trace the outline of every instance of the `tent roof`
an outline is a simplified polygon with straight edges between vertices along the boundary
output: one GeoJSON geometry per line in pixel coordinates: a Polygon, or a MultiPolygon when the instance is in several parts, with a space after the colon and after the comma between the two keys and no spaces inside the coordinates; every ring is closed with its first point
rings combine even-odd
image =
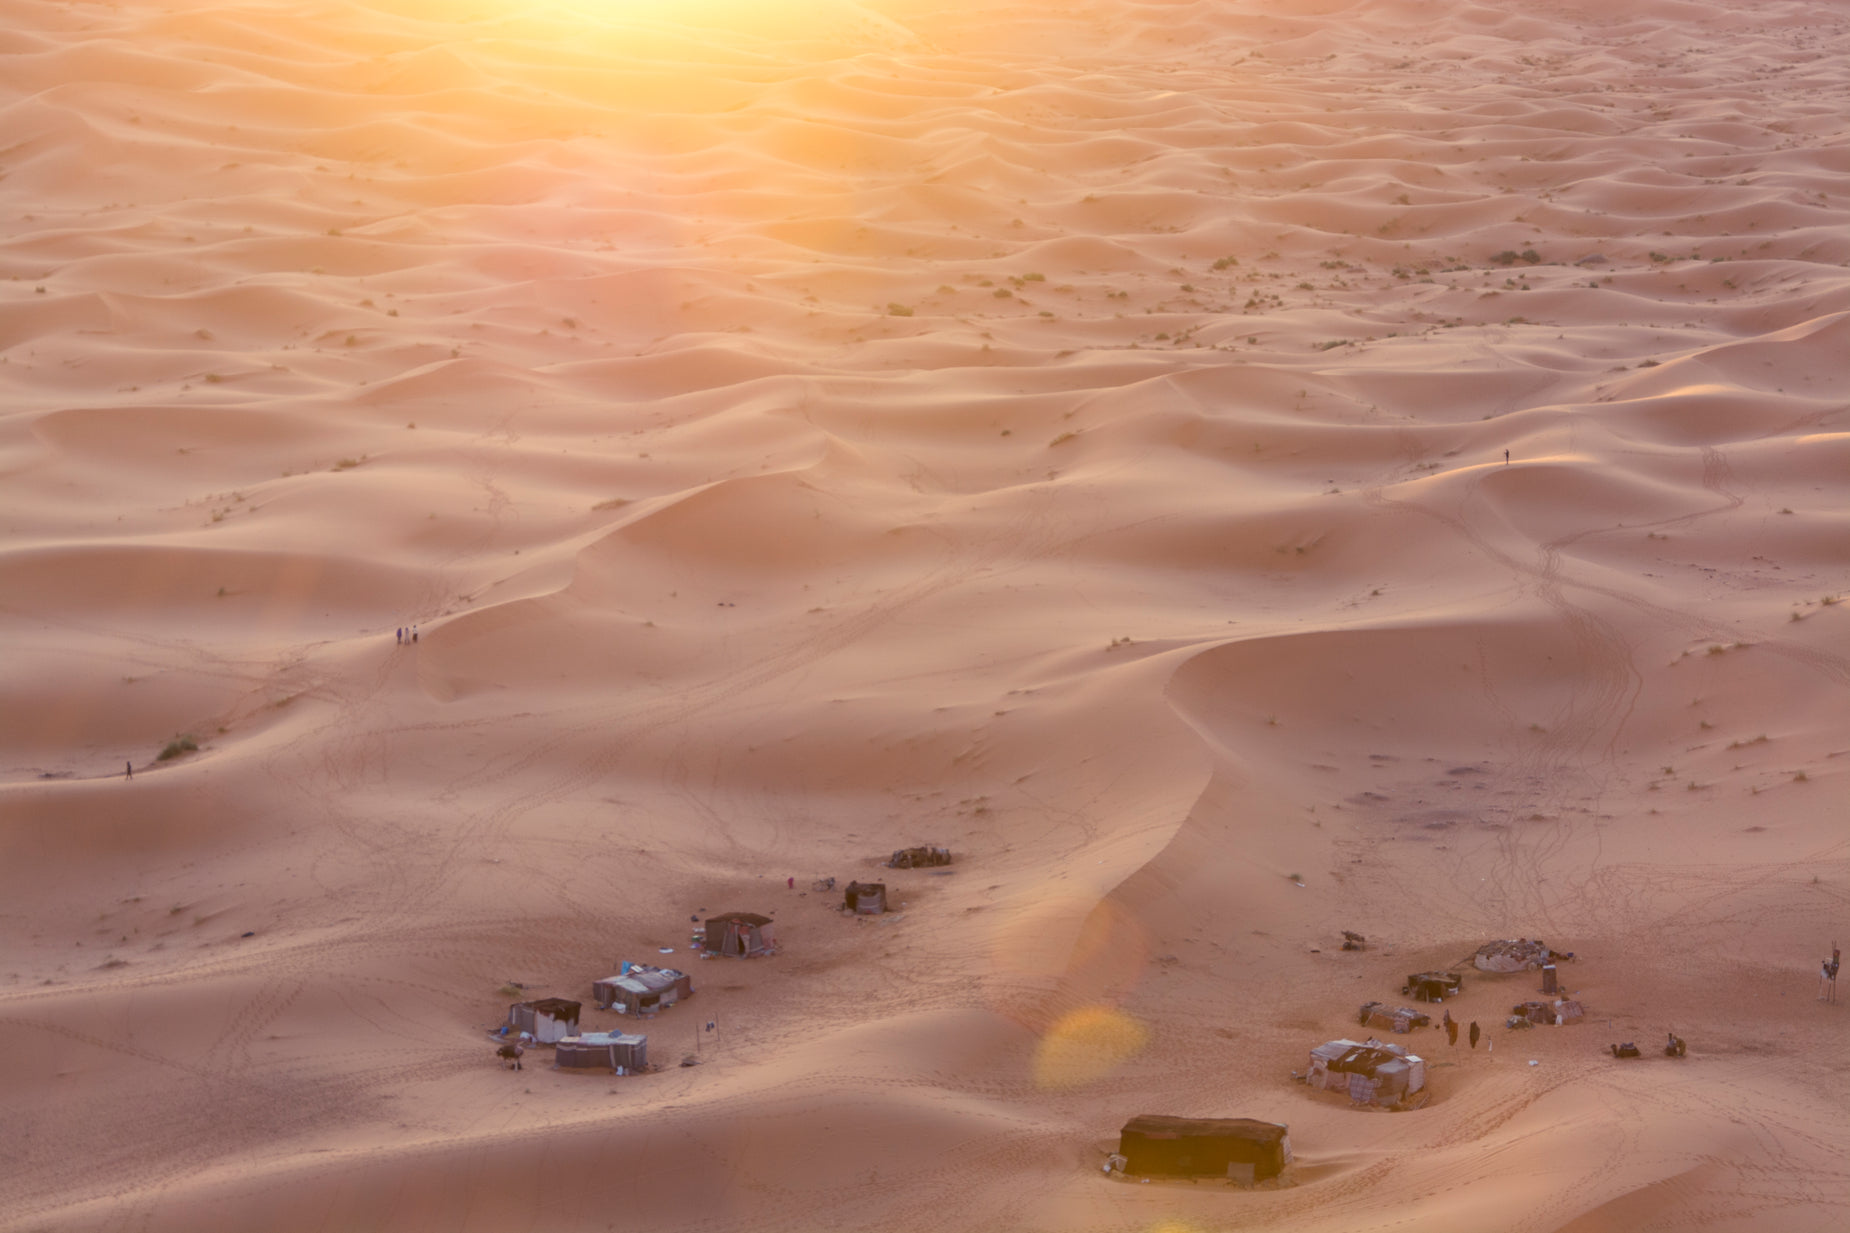
{"type": "Polygon", "coordinates": [[[770,918],[752,913],[744,912],[730,912],[708,918],[706,923],[710,926],[717,923],[737,923],[754,927],[760,927],[771,922],[770,918]]]}
{"type": "Polygon", "coordinates": [[[1164,1115],[1137,1115],[1124,1125],[1122,1133],[1165,1139],[1197,1137],[1235,1138],[1257,1142],[1272,1143],[1285,1138],[1287,1125],[1246,1118],[1188,1118],[1164,1115]]]}
{"type": "Polygon", "coordinates": [[[581,1002],[558,998],[545,998],[517,1004],[528,1006],[536,1012],[549,1014],[557,1018],[577,1018],[581,1010],[581,1002]]]}

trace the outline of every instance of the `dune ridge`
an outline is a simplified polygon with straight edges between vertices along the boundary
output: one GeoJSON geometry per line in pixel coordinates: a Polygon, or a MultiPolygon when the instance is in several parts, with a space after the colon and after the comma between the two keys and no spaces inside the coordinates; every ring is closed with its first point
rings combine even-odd
{"type": "Polygon", "coordinates": [[[1850,1218],[1840,1007],[1816,1002],[1816,958],[1850,931],[1842,812],[1850,709],[1849,16],[1825,0],[1186,0],[526,3],[411,0],[0,1],[0,1041],[0,1230],[458,1228],[1212,1230],[1835,1231],[1850,1218]],[[1357,1030],[1355,1008],[1495,937],[1539,935],[1580,957],[1563,971],[1590,1023],[1507,1032],[1532,977],[1472,978],[1454,1014],[1488,1026],[1495,1052],[1411,1040],[1431,1060],[1432,1103],[1399,1116],[1361,1114],[1289,1082],[1311,1045],[1357,1030]],[[776,913],[783,951],[771,961],[689,963],[697,996],[646,1025],[659,1074],[620,1079],[497,1069],[484,1034],[514,995],[579,997],[623,959],[686,962],[689,918],[737,908],[776,913]],[[1288,1121],[1298,1160],[1277,1189],[1111,1182],[1098,1167],[1137,1112],[1288,1121]],[[814,879],[885,878],[899,912],[842,918],[814,879]],[[926,841],[956,850],[952,873],[882,870],[888,851],[926,841]],[[1691,1042],[1681,1064],[1652,1056],[1670,1029],[1691,1042]]]}

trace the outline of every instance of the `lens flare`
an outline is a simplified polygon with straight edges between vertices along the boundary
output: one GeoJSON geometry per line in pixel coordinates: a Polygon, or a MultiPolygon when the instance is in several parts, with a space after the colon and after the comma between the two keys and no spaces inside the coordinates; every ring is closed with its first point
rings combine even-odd
{"type": "Polygon", "coordinates": [[[1104,1079],[1145,1048],[1149,1038],[1148,1029],[1124,1013],[1105,1006],[1091,1006],[1069,1013],[1053,1024],[1040,1040],[1033,1062],[1034,1081],[1041,1090],[1072,1090],[1104,1079]]]}

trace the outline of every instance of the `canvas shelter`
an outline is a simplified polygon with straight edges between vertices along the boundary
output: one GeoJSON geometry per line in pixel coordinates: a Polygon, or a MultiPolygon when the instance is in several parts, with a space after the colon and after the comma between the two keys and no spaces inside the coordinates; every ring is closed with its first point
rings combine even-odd
{"type": "Polygon", "coordinates": [[[886,886],[882,883],[871,883],[851,882],[846,889],[844,900],[845,910],[858,914],[868,915],[881,914],[886,910],[886,886]]]}
{"type": "Polygon", "coordinates": [[[775,947],[773,923],[769,918],[751,913],[733,912],[710,918],[706,921],[703,945],[708,954],[738,957],[753,957],[772,953],[775,947]]]}
{"type": "Polygon", "coordinates": [[[944,866],[952,864],[952,854],[948,848],[932,846],[921,846],[896,850],[888,862],[890,868],[914,868],[944,866]]]}
{"type": "Polygon", "coordinates": [[[691,977],[679,970],[626,964],[624,972],[593,982],[594,997],[599,1008],[626,1014],[652,1015],[692,994],[691,977]]]}
{"type": "Polygon", "coordinates": [[[508,1023],[511,1027],[529,1033],[539,1043],[553,1043],[577,1032],[582,1003],[558,998],[549,998],[512,1004],[509,1009],[508,1023]]]}
{"type": "Polygon", "coordinates": [[[1123,1125],[1119,1147],[1126,1173],[1147,1176],[1221,1177],[1245,1183],[1276,1177],[1292,1158],[1286,1125],[1245,1118],[1203,1119],[1141,1114],[1123,1125]]]}
{"type": "Polygon", "coordinates": [[[1410,974],[1402,992],[1418,1001],[1437,1003],[1449,997],[1458,996],[1462,989],[1462,978],[1454,973],[1437,970],[1410,974]]]}
{"type": "Polygon", "coordinates": [[[1538,969],[1552,961],[1554,954],[1541,940],[1519,939],[1505,939],[1487,943],[1479,948],[1474,958],[1474,966],[1483,971],[1510,973],[1538,969]]]}
{"type": "Polygon", "coordinates": [[[647,1037],[637,1034],[599,1032],[572,1036],[559,1041],[555,1051],[556,1067],[568,1069],[590,1069],[605,1068],[626,1073],[634,1073],[647,1068],[647,1037]]]}
{"type": "Polygon", "coordinates": [[[1402,1046],[1384,1043],[1372,1037],[1364,1042],[1342,1039],[1328,1042],[1310,1050],[1310,1068],[1305,1080],[1309,1086],[1319,1090],[1346,1092],[1354,1104],[1392,1105],[1405,1100],[1424,1088],[1424,1060],[1402,1046]]]}
{"type": "Polygon", "coordinates": [[[1404,1034],[1414,1028],[1428,1025],[1431,1021],[1429,1015],[1409,1007],[1392,1007],[1380,1002],[1368,1002],[1359,1009],[1358,1020],[1360,1025],[1404,1034]]]}

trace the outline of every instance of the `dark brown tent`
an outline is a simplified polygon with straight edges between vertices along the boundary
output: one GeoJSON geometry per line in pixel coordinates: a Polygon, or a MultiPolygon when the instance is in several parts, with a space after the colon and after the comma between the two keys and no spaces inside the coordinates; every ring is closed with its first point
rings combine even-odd
{"type": "Polygon", "coordinates": [[[882,883],[869,883],[851,882],[846,889],[844,903],[846,910],[859,914],[880,914],[886,910],[886,886],[882,883]]]}
{"type": "Polygon", "coordinates": [[[1223,1177],[1243,1183],[1276,1177],[1292,1158],[1286,1125],[1250,1119],[1199,1119],[1140,1114],[1122,1127],[1119,1149],[1128,1174],[1150,1176],[1223,1177]]]}
{"type": "Polygon", "coordinates": [[[769,954],[774,950],[773,922],[767,917],[751,913],[733,912],[710,918],[706,921],[703,946],[707,953],[735,957],[750,957],[769,954]]]}
{"type": "Polygon", "coordinates": [[[1443,971],[1428,971],[1410,974],[1402,991],[1415,1000],[1429,1002],[1442,1002],[1445,998],[1457,996],[1462,990],[1462,978],[1456,974],[1443,971]]]}

